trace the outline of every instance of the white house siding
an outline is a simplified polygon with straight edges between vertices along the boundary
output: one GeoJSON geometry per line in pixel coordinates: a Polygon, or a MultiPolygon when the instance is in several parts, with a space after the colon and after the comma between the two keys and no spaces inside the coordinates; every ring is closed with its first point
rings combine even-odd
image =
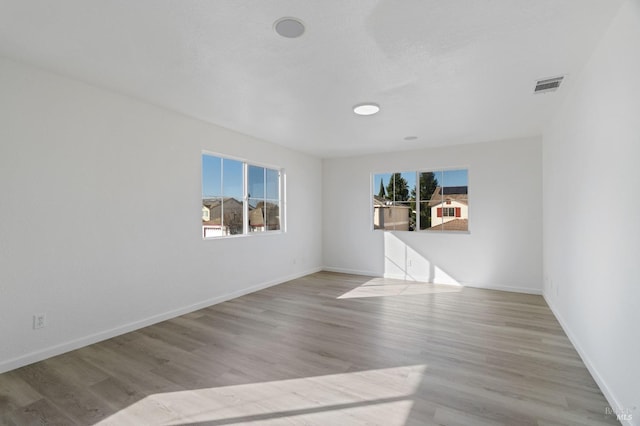
{"type": "Polygon", "coordinates": [[[374,228],[377,229],[407,231],[409,230],[409,217],[410,211],[409,207],[401,206],[374,206],[374,228]]]}
{"type": "Polygon", "coordinates": [[[439,225],[457,219],[468,219],[468,205],[453,200],[448,204],[445,202],[439,204],[431,207],[432,226],[439,225]],[[437,216],[437,209],[442,207],[453,208],[461,208],[461,213],[460,217],[450,216],[446,216],[441,217],[441,218],[437,216]]]}

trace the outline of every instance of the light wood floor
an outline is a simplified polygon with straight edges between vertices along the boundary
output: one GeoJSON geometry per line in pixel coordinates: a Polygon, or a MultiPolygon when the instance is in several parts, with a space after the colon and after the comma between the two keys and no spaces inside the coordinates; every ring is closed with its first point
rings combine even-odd
{"type": "Polygon", "coordinates": [[[586,425],[617,424],[614,417],[604,415],[608,404],[541,296],[378,279],[323,272],[286,283],[0,375],[0,425],[62,424],[141,425],[209,424],[213,425],[252,424],[295,425],[497,425],[586,425]]]}

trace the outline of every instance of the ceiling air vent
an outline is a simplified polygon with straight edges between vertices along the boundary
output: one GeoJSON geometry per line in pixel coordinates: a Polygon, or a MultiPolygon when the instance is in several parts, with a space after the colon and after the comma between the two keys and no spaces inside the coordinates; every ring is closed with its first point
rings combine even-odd
{"type": "Polygon", "coordinates": [[[537,81],[535,86],[534,93],[545,93],[554,91],[558,89],[560,85],[564,78],[564,76],[560,76],[558,77],[550,78],[537,81]]]}

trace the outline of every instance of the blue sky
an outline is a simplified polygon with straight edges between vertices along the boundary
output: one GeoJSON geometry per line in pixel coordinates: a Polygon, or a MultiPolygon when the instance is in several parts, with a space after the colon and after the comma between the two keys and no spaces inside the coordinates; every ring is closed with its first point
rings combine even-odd
{"type": "MultiPolygon", "coordinates": [[[[458,169],[456,170],[449,170],[434,172],[439,186],[468,186],[468,169],[458,169]]],[[[386,190],[386,188],[393,173],[374,174],[374,182],[373,191],[374,195],[378,194],[380,186],[380,182],[382,179],[386,190]]],[[[416,172],[401,172],[401,175],[407,180],[410,190],[414,188],[416,183],[416,172]]]]}
{"type": "Polygon", "coordinates": [[[203,198],[220,197],[220,196],[231,197],[241,200],[243,191],[242,185],[243,177],[243,163],[240,161],[233,160],[207,155],[202,155],[202,194],[203,198]],[[225,171],[221,180],[221,170],[225,171]]]}
{"type": "MultiPolygon", "coordinates": [[[[238,200],[243,200],[243,162],[241,161],[218,157],[210,155],[202,155],[202,198],[223,197],[232,197],[238,200]]],[[[277,200],[279,197],[279,178],[277,170],[256,166],[248,165],[248,192],[252,198],[264,199],[266,189],[266,199],[277,200]]]]}

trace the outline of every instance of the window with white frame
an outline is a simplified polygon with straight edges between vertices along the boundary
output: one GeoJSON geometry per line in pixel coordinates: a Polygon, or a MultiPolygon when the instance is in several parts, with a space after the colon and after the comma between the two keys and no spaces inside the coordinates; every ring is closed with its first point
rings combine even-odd
{"type": "Polygon", "coordinates": [[[282,173],[280,169],[261,166],[244,161],[211,154],[202,153],[202,234],[203,238],[221,237],[271,231],[279,231],[281,227],[282,208],[281,204],[282,182],[281,177],[282,173]]]}
{"type": "Polygon", "coordinates": [[[468,231],[469,206],[468,191],[468,169],[454,169],[450,170],[418,171],[383,173],[372,174],[372,194],[373,228],[377,230],[416,231],[420,230],[429,231],[468,231]]]}

